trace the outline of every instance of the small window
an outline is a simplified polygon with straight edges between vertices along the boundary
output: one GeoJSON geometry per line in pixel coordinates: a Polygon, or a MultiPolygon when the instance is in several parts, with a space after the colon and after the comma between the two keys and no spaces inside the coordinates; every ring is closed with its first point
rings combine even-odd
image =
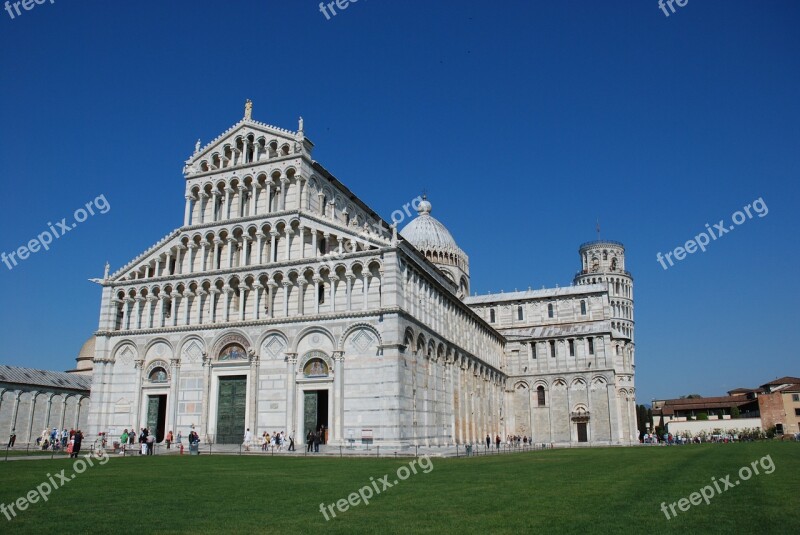
{"type": "Polygon", "coordinates": [[[523,307],[519,305],[517,311],[518,321],[523,321],[524,316],[523,307]]]}
{"type": "Polygon", "coordinates": [[[586,304],[585,300],[581,300],[580,304],[581,314],[582,315],[586,315],[586,304]]]}
{"type": "Polygon", "coordinates": [[[543,408],[546,404],[545,390],[543,386],[538,386],[537,389],[537,405],[543,408]]]}
{"type": "Polygon", "coordinates": [[[496,319],[496,314],[494,309],[490,309],[489,320],[490,323],[495,323],[496,319]]]}
{"type": "Polygon", "coordinates": [[[616,352],[617,356],[620,356],[621,354],[621,348],[618,344],[618,346],[616,346],[616,352]]]}
{"type": "Polygon", "coordinates": [[[592,355],[594,354],[594,343],[592,338],[589,338],[588,340],[588,344],[589,354],[592,355]]]}
{"type": "Polygon", "coordinates": [[[554,311],[553,304],[548,304],[548,316],[549,318],[553,318],[554,316],[554,311]]]}
{"type": "Polygon", "coordinates": [[[531,357],[532,359],[536,359],[537,357],[537,344],[534,342],[533,342],[530,347],[531,351],[531,357]]]}
{"type": "Polygon", "coordinates": [[[555,341],[550,340],[552,341],[549,342],[550,348],[551,359],[556,357],[556,348],[555,341]]]}
{"type": "Polygon", "coordinates": [[[795,408],[795,414],[796,416],[800,416],[800,408],[795,408]]]}
{"type": "Polygon", "coordinates": [[[569,355],[572,357],[576,356],[575,355],[575,348],[573,339],[568,341],[569,349],[569,355]]]}
{"type": "Polygon", "coordinates": [[[800,394],[794,394],[792,395],[792,399],[795,403],[796,402],[800,401],[800,394]]]}
{"type": "Polygon", "coordinates": [[[324,304],[325,300],[325,291],[324,284],[320,284],[318,288],[318,303],[320,304],[324,304]]]}
{"type": "Polygon", "coordinates": [[[784,433],[783,424],[781,423],[777,423],[776,426],[776,434],[781,435],[785,434],[784,433]]]}

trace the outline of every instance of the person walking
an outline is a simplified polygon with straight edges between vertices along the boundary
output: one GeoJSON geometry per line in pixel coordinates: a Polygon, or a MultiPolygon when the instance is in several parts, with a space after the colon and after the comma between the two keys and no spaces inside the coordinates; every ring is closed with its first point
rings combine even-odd
{"type": "Polygon", "coordinates": [[[167,435],[165,441],[166,445],[166,449],[169,450],[174,438],[173,436],[173,432],[170,430],[167,435]]]}
{"type": "Polygon", "coordinates": [[[498,450],[500,449],[501,439],[499,435],[500,434],[498,434],[495,439],[496,447],[497,451],[498,450]]]}
{"type": "Polygon", "coordinates": [[[486,446],[487,450],[490,449],[491,445],[491,439],[489,434],[487,434],[485,439],[486,443],[486,446]]]}
{"type": "Polygon", "coordinates": [[[307,446],[307,452],[312,452],[313,444],[313,440],[314,440],[312,432],[309,430],[306,438],[307,446]]]}
{"type": "Polygon", "coordinates": [[[292,435],[289,435],[289,444],[288,451],[295,451],[294,438],[294,434],[290,434],[292,435]]]}
{"type": "Polygon", "coordinates": [[[12,429],[7,447],[10,448],[14,447],[16,439],[16,436],[15,429],[12,429]]]}
{"type": "Polygon", "coordinates": [[[321,442],[321,436],[319,432],[318,432],[314,434],[313,438],[314,452],[317,453],[319,452],[319,446],[321,442]]]}
{"type": "Polygon", "coordinates": [[[252,434],[249,428],[247,428],[245,432],[243,442],[244,450],[249,453],[252,440],[252,434]]]}

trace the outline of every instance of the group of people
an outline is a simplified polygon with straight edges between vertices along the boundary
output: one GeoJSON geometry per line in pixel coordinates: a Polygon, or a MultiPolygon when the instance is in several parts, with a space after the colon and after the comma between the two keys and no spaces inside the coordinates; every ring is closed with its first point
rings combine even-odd
{"type": "Polygon", "coordinates": [[[326,428],[322,427],[315,432],[309,430],[306,437],[307,452],[319,452],[319,447],[321,444],[325,444],[325,429],[326,428]]]}
{"type": "MultiPolygon", "coordinates": [[[[267,451],[271,448],[278,451],[282,451],[284,446],[288,444],[287,451],[295,451],[294,439],[293,435],[289,435],[288,438],[284,431],[277,432],[276,431],[272,434],[264,430],[260,438],[261,451],[267,451]]],[[[248,427],[245,432],[243,443],[244,449],[246,451],[250,451],[253,444],[253,436],[248,427]]]]}
{"type": "MultiPolygon", "coordinates": [[[[52,430],[44,429],[42,433],[36,440],[36,445],[43,450],[49,449],[54,451],[65,450],[69,453],[71,457],[76,456],[80,449],[84,436],[80,430],[73,429],[67,430],[66,428],[61,431],[54,427],[52,430]]],[[[8,444],[9,448],[14,446],[16,439],[16,435],[13,431],[8,444]]]]}

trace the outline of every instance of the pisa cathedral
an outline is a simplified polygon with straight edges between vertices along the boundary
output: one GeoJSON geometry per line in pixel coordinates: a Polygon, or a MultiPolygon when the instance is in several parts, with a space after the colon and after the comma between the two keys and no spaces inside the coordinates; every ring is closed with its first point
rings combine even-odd
{"type": "Polygon", "coordinates": [[[205,442],[238,444],[247,427],[256,434],[283,430],[301,438],[309,431],[324,428],[329,444],[373,444],[393,447],[450,445],[480,441],[487,435],[524,435],[541,444],[627,444],[636,439],[632,277],[625,267],[625,248],[617,242],[597,241],[580,246],[581,267],[571,287],[471,296],[469,258],[442,223],[432,216],[432,204],[425,198],[413,202],[418,215],[402,229],[389,225],[312,157],[313,143],[305,136],[302,119],[294,132],[252,120],[252,104],[248,101],[243,119],[202,148],[199,141],[185,165],[184,223],[114,273],[103,276],[99,329],[94,336],[89,432],[121,432],[123,428],[150,427],[160,440],[169,429],[186,436],[193,427],[205,442]]]}

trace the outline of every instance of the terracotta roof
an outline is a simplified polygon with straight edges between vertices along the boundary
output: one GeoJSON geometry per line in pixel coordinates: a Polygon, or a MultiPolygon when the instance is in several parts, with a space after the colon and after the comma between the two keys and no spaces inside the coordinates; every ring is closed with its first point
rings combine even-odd
{"type": "Polygon", "coordinates": [[[800,378],[794,377],[786,376],[761,385],[762,387],[773,386],[777,386],[787,384],[800,384],[800,378]]]}

